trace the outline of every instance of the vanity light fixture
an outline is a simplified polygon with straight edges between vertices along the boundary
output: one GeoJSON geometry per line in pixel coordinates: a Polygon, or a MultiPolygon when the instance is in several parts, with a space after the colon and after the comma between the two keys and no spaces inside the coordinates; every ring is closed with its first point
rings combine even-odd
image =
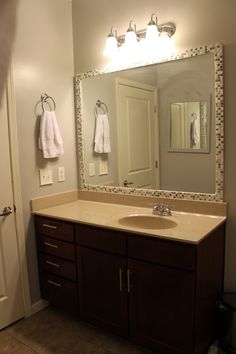
{"type": "Polygon", "coordinates": [[[132,19],[129,23],[129,26],[125,34],[126,35],[117,36],[117,31],[113,26],[106,40],[106,46],[103,55],[113,58],[122,50],[130,54],[136,55],[138,48],[141,53],[143,50],[143,46],[146,46],[146,49],[158,52],[161,54],[160,52],[165,51],[168,47],[168,43],[170,39],[176,31],[176,27],[173,23],[169,23],[158,25],[157,16],[156,14],[152,14],[149,22],[146,29],[136,31],[136,24],[132,19]]]}

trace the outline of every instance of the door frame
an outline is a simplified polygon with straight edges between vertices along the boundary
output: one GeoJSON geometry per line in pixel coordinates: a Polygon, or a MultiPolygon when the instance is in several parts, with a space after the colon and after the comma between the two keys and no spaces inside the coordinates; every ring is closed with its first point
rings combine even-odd
{"type": "Polygon", "coordinates": [[[18,253],[20,273],[25,317],[29,317],[32,313],[31,297],[30,292],[29,282],[27,261],[26,256],[26,247],[25,230],[23,216],[22,194],[21,191],[21,180],[20,171],[18,141],[17,131],[17,127],[16,106],[15,95],[13,69],[13,63],[11,63],[7,80],[6,85],[7,109],[8,113],[9,141],[11,170],[12,174],[12,182],[13,198],[16,211],[14,212],[15,217],[16,233],[17,239],[18,253]]]}
{"type": "MultiPolygon", "coordinates": [[[[158,110],[158,92],[157,87],[151,85],[136,81],[120,77],[116,77],[115,80],[116,102],[116,117],[118,117],[119,108],[118,107],[118,89],[119,85],[130,86],[128,87],[138,88],[149,91],[153,93],[154,101],[154,113],[155,117],[154,121],[155,131],[155,158],[157,166],[155,173],[155,180],[157,189],[159,189],[160,183],[160,165],[159,142],[159,133],[158,110]]],[[[120,162],[118,150],[119,150],[119,136],[118,136],[117,137],[117,146],[118,168],[118,179],[120,182],[120,162]]],[[[119,135],[118,122],[116,128],[117,134],[119,135]]]]}

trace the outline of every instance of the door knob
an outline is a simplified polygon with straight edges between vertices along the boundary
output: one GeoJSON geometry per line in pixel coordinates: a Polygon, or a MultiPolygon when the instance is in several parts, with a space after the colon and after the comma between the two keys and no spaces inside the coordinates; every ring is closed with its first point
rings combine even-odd
{"type": "Polygon", "coordinates": [[[133,184],[133,182],[129,182],[126,180],[125,179],[123,183],[124,187],[128,187],[126,186],[131,185],[133,184]]]}
{"type": "Polygon", "coordinates": [[[13,212],[12,208],[8,206],[9,207],[4,207],[4,208],[1,214],[0,215],[1,216],[6,216],[12,213],[13,212]]]}

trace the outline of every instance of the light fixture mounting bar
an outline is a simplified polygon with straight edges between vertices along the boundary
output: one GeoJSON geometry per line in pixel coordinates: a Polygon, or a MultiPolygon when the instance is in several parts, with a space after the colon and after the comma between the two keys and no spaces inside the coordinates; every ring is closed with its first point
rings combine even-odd
{"type": "Polygon", "coordinates": [[[160,25],[158,25],[158,29],[160,33],[164,33],[168,34],[169,37],[172,37],[176,31],[176,27],[175,24],[174,24],[170,22],[171,23],[167,23],[160,25]]]}

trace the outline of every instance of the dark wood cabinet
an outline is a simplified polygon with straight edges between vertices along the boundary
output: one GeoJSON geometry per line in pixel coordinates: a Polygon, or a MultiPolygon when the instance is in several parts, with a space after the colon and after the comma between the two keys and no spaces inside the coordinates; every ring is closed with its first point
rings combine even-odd
{"type": "Polygon", "coordinates": [[[126,234],[110,230],[96,228],[84,225],[76,225],[77,256],[79,283],[80,313],[81,318],[99,325],[119,335],[128,336],[128,300],[126,275],[127,261],[126,234]]]}
{"type": "Polygon", "coordinates": [[[92,322],[121,335],[128,335],[128,308],[127,310],[128,304],[127,293],[124,281],[124,278],[126,270],[126,259],[120,256],[109,254],[82,246],[77,248],[78,263],[79,285],[80,309],[80,315],[82,319],[92,322]]]}
{"type": "Polygon", "coordinates": [[[41,287],[42,297],[47,300],[53,305],[57,307],[74,315],[78,315],[78,300],[77,287],[76,283],[64,278],[57,276],[52,273],[40,271],[40,283],[41,287]]]}
{"type": "Polygon", "coordinates": [[[193,244],[169,240],[157,237],[150,237],[75,223],[69,223],[40,217],[36,217],[36,227],[41,287],[43,296],[57,306],[77,315],[82,319],[91,322],[117,334],[131,338],[132,340],[155,350],[160,354],[205,354],[215,334],[216,312],[216,301],[223,287],[225,228],[223,223],[198,244],[193,244]],[[56,230],[60,230],[58,238],[56,230]]]}
{"type": "Polygon", "coordinates": [[[75,228],[74,224],[49,218],[36,216],[35,221],[36,237],[38,253],[38,260],[41,291],[42,297],[47,300],[52,304],[57,307],[72,314],[77,316],[79,311],[78,300],[77,275],[75,243],[75,228]]]}
{"type": "Polygon", "coordinates": [[[128,266],[130,274],[130,291],[129,295],[130,315],[130,337],[134,340],[158,350],[158,353],[166,353],[170,354],[181,353],[193,353],[193,335],[194,313],[194,275],[192,272],[164,266],[156,264],[152,264],[141,261],[129,259],[128,266]]]}

